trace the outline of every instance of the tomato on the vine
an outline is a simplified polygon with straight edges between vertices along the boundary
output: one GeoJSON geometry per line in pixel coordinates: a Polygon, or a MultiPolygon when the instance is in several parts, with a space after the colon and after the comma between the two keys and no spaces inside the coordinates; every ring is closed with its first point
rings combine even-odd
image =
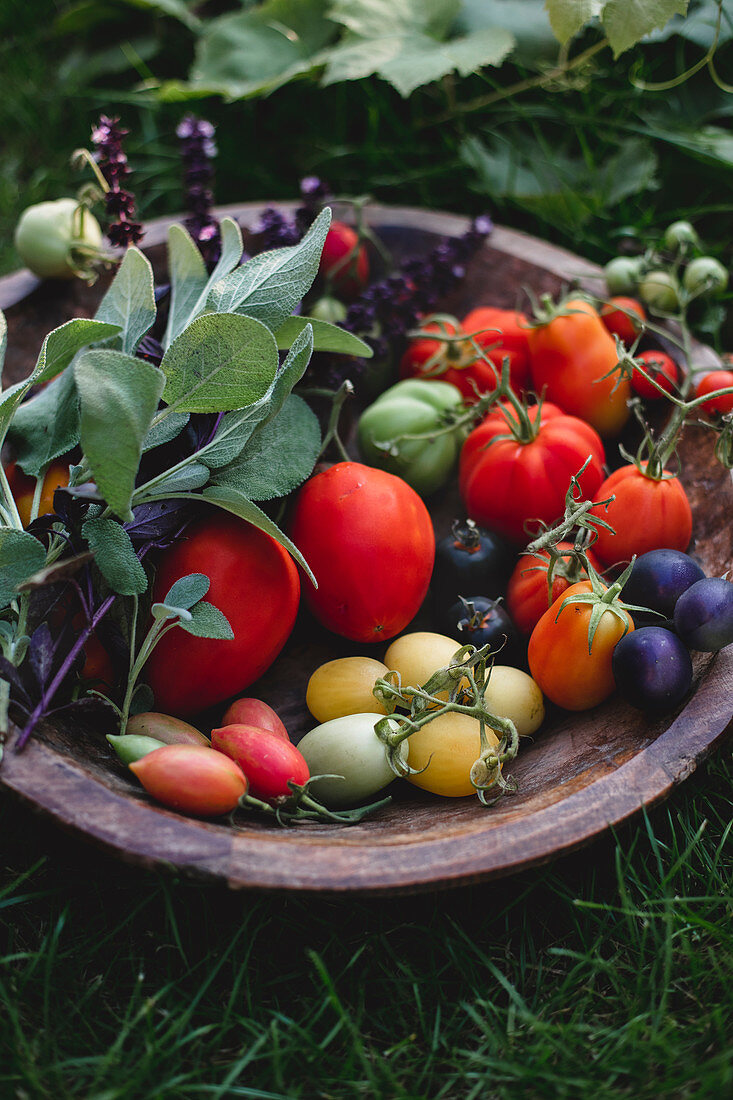
{"type": "Polygon", "coordinates": [[[692,532],[692,512],[686,492],[678,477],[665,472],[657,478],[645,474],[646,464],[641,468],[634,463],[617,468],[603,483],[598,490],[598,499],[615,498],[606,506],[596,506],[590,513],[610,524],[615,533],[600,527],[593,549],[599,559],[606,565],[630,561],[633,556],[663,548],[685,551],[689,544],[692,532]]]}
{"type": "MultiPolygon", "coordinates": [[[[635,355],[643,371],[667,393],[673,393],[679,383],[680,372],[676,363],[667,353],[657,350],[648,350],[635,355]]],[[[637,395],[647,400],[657,400],[664,396],[641,372],[634,368],[631,380],[632,388],[637,395]]]]}
{"type": "Polygon", "coordinates": [[[211,583],[205,599],[225,614],[235,635],[233,641],[195,637],[178,627],[165,635],[154,649],[146,667],[148,681],[154,693],[158,709],[177,716],[187,716],[240,692],[263,674],[281,650],[294,625],[299,603],[300,585],[298,570],[288,552],[268,535],[242,519],[213,512],[192,525],[175,545],[164,553],[159,563],[153,590],[153,601],[162,601],[176,580],[193,573],[206,574],[211,583]]]}
{"type": "Polygon", "coordinates": [[[603,478],[604,448],[599,436],[588,423],[565,413],[555,405],[545,402],[541,407],[528,410],[526,423],[512,408],[494,409],[468,436],[461,453],[459,476],[460,492],[470,518],[525,546],[532,536],[525,527],[536,519],[548,524],[562,516],[571,479],[590,456],[590,462],[579,480],[585,498],[592,498],[603,478]]]}
{"type": "Polygon", "coordinates": [[[596,310],[584,299],[570,299],[563,304],[563,310],[546,323],[535,326],[529,333],[532,380],[537,393],[545,391],[547,398],[568,413],[587,421],[603,436],[616,436],[630,417],[627,401],[630,396],[630,383],[614,371],[618,361],[615,343],[596,310]]]}
{"type": "Polygon", "coordinates": [[[301,488],[295,500],[290,527],[291,536],[312,569],[319,586],[316,590],[309,582],[304,588],[304,599],[315,617],[330,630],[359,642],[379,642],[397,635],[415,615],[428,590],[435,553],[435,539],[431,518],[419,495],[400,477],[353,461],[337,464],[311,477],[301,488]]]}
{"type": "Polygon", "coordinates": [[[730,388],[732,392],[718,396],[702,403],[701,408],[706,414],[725,414],[733,412],[733,370],[721,370],[711,372],[702,377],[697,383],[695,391],[695,397],[700,398],[719,390],[730,388]]]}
{"type": "Polygon", "coordinates": [[[584,710],[599,704],[614,691],[614,680],[612,666],[613,650],[622,636],[635,628],[629,612],[621,610],[620,615],[610,610],[604,610],[599,618],[591,644],[589,640],[589,627],[595,607],[590,603],[577,601],[575,597],[584,596],[592,591],[592,582],[581,581],[564,591],[539,620],[530,637],[528,653],[530,672],[544,694],[556,704],[570,710],[584,710]]]}
{"type": "Polygon", "coordinates": [[[616,335],[627,345],[632,344],[639,334],[643,322],[646,318],[645,310],[639,301],[635,298],[620,296],[615,296],[603,305],[600,312],[602,322],[611,335],[616,335]]]}
{"type": "Polygon", "coordinates": [[[492,363],[478,357],[470,342],[465,339],[462,327],[446,319],[439,323],[430,321],[422,326],[421,331],[427,334],[434,333],[443,337],[455,337],[455,340],[431,339],[429,335],[421,336],[410,342],[401,359],[399,371],[401,379],[416,379],[436,380],[451,384],[457,389],[467,403],[475,403],[481,394],[495,391],[499,380],[499,371],[492,363]]]}
{"type": "Polygon", "coordinates": [[[337,220],[332,222],[325,239],[319,267],[320,275],[328,281],[335,292],[342,298],[349,300],[357,296],[366,286],[369,276],[369,260],[366,248],[353,228],[337,220]]]}
{"type": "MultiPolygon", "coordinates": [[[[506,593],[506,604],[513,621],[523,634],[529,635],[536,624],[551,604],[574,583],[586,578],[587,572],[578,565],[571,542],[561,542],[556,546],[561,555],[553,571],[551,592],[548,591],[548,570],[551,556],[545,551],[520,556],[509,581],[506,593]]],[[[590,549],[585,552],[592,567],[601,572],[603,567],[590,549]]]]}

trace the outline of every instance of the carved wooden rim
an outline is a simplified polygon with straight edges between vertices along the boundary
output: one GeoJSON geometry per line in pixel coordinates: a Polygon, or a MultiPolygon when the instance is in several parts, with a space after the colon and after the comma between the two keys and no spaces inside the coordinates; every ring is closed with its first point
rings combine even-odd
{"type": "MultiPolygon", "coordinates": [[[[419,833],[370,836],[369,823],[347,829],[323,827],[285,830],[225,826],[189,819],[153,805],[142,795],[123,795],[86,771],[75,759],[40,741],[32,741],[21,755],[13,752],[13,729],[0,772],[1,783],[39,812],[130,862],[147,867],[174,866],[179,872],[228,883],[233,888],[373,893],[402,892],[455,885],[501,876],[542,863],[578,848],[662,798],[689,775],[733,727],[733,645],[709,660],[698,689],[665,732],[629,759],[552,804],[498,824],[491,814],[460,821],[443,837],[426,836],[419,833]]],[[[565,282],[577,280],[596,287],[599,267],[562,249],[522,233],[497,226],[490,240],[490,249],[543,266],[565,282]]],[[[465,231],[469,219],[452,214],[376,206],[372,214],[375,225],[395,225],[453,235],[465,231]]],[[[26,270],[0,279],[0,308],[13,307],[39,286],[39,281],[26,270]]],[[[150,223],[144,244],[151,246],[164,242],[172,217],[150,223]]],[[[219,212],[251,220],[264,205],[255,203],[223,207],[219,212]]],[[[702,349],[712,366],[717,360],[709,349],[702,349]]],[[[277,204],[286,210],[297,204],[277,204]]]]}

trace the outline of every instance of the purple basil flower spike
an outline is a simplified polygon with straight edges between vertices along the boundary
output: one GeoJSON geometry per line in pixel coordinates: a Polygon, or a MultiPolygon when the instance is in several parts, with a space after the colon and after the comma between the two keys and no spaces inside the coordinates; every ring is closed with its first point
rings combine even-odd
{"type": "Polygon", "coordinates": [[[135,220],[135,197],[123,184],[130,171],[127,159],[122,147],[122,141],[130,132],[119,126],[119,118],[102,115],[96,125],[92,128],[91,141],[94,148],[93,157],[108,187],[105,197],[106,213],[112,220],[106,234],[112,244],[123,248],[139,242],[143,236],[142,225],[135,220]]]}
{"type": "Polygon", "coordinates": [[[214,139],[215,129],[212,123],[187,113],[178,125],[175,133],[179,139],[181,156],[184,168],[184,181],[186,192],[185,202],[189,215],[183,222],[198,246],[207,265],[212,266],[218,259],[221,247],[219,221],[213,214],[214,198],[213,191],[214,171],[212,162],[218,151],[214,139]]]}

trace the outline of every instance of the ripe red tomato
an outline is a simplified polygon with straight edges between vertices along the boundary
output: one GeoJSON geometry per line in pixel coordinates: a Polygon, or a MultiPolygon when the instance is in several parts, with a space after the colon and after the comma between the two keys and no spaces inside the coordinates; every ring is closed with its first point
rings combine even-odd
{"type": "Polygon", "coordinates": [[[369,260],[365,245],[359,242],[358,236],[354,229],[340,221],[333,221],[326,236],[319,266],[319,272],[322,277],[330,281],[331,287],[338,296],[346,300],[356,297],[366,286],[369,276],[369,260]]]}
{"type": "Polygon", "coordinates": [[[595,309],[583,299],[572,299],[563,304],[568,313],[529,330],[529,340],[532,380],[537,393],[545,392],[548,400],[558,405],[566,412],[587,421],[603,436],[615,436],[621,431],[631,413],[626,403],[631,394],[629,381],[615,374],[605,377],[618,363],[615,343],[595,309]]]}
{"type": "Polygon", "coordinates": [[[617,335],[625,345],[633,344],[640,331],[640,323],[646,319],[646,313],[640,302],[636,299],[628,297],[613,297],[602,306],[600,313],[603,324],[612,336],[617,335]]]}
{"type": "MultiPolygon", "coordinates": [[[[592,498],[603,478],[604,448],[598,435],[589,424],[565,413],[555,405],[546,402],[542,405],[539,425],[535,427],[535,437],[524,443],[511,436],[504,417],[496,407],[468,436],[461,453],[459,476],[460,492],[470,518],[521,545],[526,545],[532,536],[524,529],[527,522],[539,519],[548,524],[563,516],[566,495],[572,478],[590,455],[591,459],[579,482],[586,498],[592,498]]],[[[530,417],[536,422],[537,410],[530,410],[530,417]]],[[[518,426],[515,413],[509,411],[510,416],[518,426]]]]}
{"type": "Polygon", "coordinates": [[[310,777],[309,768],[301,752],[289,741],[271,731],[243,724],[234,724],[212,730],[212,747],[230,758],[242,769],[248,780],[250,793],[255,797],[270,801],[292,794],[287,784],[291,781],[300,786],[305,784],[310,777]]]}
{"type": "MultiPolygon", "coordinates": [[[[573,584],[588,576],[584,570],[575,576],[574,559],[569,552],[574,548],[571,542],[560,542],[557,547],[562,555],[553,572],[552,591],[548,593],[547,573],[550,559],[547,550],[537,554],[527,554],[520,556],[511,576],[506,591],[506,606],[515,625],[528,636],[550,605],[573,584]]],[[[598,571],[602,570],[602,565],[592,551],[588,549],[586,553],[592,567],[598,571]]]]}
{"type": "Polygon", "coordinates": [[[228,707],[222,719],[221,726],[240,725],[254,726],[261,729],[268,730],[285,740],[289,740],[289,735],[285,726],[274,709],[263,701],[255,698],[245,697],[236,700],[228,707]]]}
{"type": "MultiPolygon", "coordinates": [[[[700,379],[696,386],[695,397],[699,398],[715,391],[729,387],[733,388],[733,370],[721,370],[711,372],[700,379]]],[[[702,404],[701,409],[708,414],[718,413],[723,414],[733,412],[733,393],[722,395],[702,404]]]]}
{"type": "MultiPolygon", "coordinates": [[[[31,509],[36,486],[36,478],[27,475],[12,461],[5,470],[12,493],[23,525],[27,527],[31,521],[31,509]]],[[[69,479],[69,462],[58,458],[49,465],[44,477],[37,516],[42,516],[53,512],[53,497],[57,488],[67,486],[69,479]]]]}
{"type": "Polygon", "coordinates": [[[613,648],[623,635],[635,628],[628,612],[623,612],[623,621],[610,611],[605,611],[600,619],[589,651],[588,627],[593,608],[591,604],[573,601],[573,597],[591,591],[591,582],[585,581],[573,585],[560,595],[539,620],[529,640],[528,658],[531,675],[546,696],[557,705],[573,711],[583,710],[597,705],[612,693],[615,685],[612,669],[613,648]],[[560,607],[567,598],[570,602],[561,612],[560,607]]]}
{"type": "Polygon", "coordinates": [[[665,472],[662,478],[657,480],[645,475],[634,463],[620,467],[605,480],[598,490],[598,499],[616,496],[609,506],[592,509],[591,513],[605,520],[615,530],[615,534],[601,528],[593,548],[599,559],[606,565],[630,561],[632,556],[663,548],[685,551],[689,544],[692,532],[692,512],[685,490],[678,478],[665,472]]]}
{"type": "MultiPolygon", "coordinates": [[[[469,342],[461,340],[451,344],[421,336],[410,343],[401,358],[399,371],[401,379],[415,378],[427,380],[433,379],[450,383],[458,389],[467,403],[475,403],[479,395],[495,390],[501,373],[492,364],[476,357],[475,350],[469,342]]],[[[422,331],[461,336],[462,328],[445,321],[442,326],[435,322],[430,322],[422,326],[422,331]]]]}
{"type": "Polygon", "coordinates": [[[195,637],[178,627],[166,634],[154,649],[146,667],[148,681],[154,693],[157,709],[183,718],[231,696],[254,682],[274,661],[292,630],[298,609],[300,586],[298,570],[288,553],[268,535],[237,517],[212,512],[190,527],[177,544],[163,554],[158,566],[153,592],[154,601],[162,601],[175,581],[193,572],[208,575],[211,583],[205,599],[220,609],[228,619],[235,636],[233,640],[217,640],[195,637]]]}
{"type": "MultiPolygon", "coordinates": [[[[672,393],[676,388],[679,381],[679,368],[673,359],[666,353],[656,350],[647,350],[635,356],[640,362],[644,371],[662,387],[665,392],[672,393]]],[[[632,388],[636,394],[647,400],[656,400],[661,398],[662,394],[640,373],[634,368],[631,380],[632,388]]]]}
{"type": "Polygon", "coordinates": [[[317,591],[309,582],[304,588],[304,598],[312,613],[328,629],[359,642],[381,642],[399,633],[412,620],[428,591],[435,553],[435,539],[430,515],[419,496],[400,477],[354,462],[341,462],[310,478],[302,487],[296,499],[291,521],[291,536],[312,569],[319,584],[317,591]]]}
{"type": "Polygon", "coordinates": [[[529,386],[531,380],[530,367],[529,336],[530,323],[528,318],[523,312],[495,307],[479,307],[468,314],[462,321],[462,328],[467,333],[472,333],[482,329],[488,330],[473,338],[484,350],[500,374],[504,357],[509,359],[510,382],[515,392],[519,394],[529,386]]]}

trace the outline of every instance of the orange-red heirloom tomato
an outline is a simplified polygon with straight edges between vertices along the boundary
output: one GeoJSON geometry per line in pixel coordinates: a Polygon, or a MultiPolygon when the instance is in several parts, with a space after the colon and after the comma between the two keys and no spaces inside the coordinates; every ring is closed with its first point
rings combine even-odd
{"type": "Polygon", "coordinates": [[[604,325],[611,335],[618,335],[625,345],[631,345],[639,334],[641,323],[647,318],[644,308],[638,300],[628,297],[613,297],[602,306],[600,313],[601,318],[604,325]]]}
{"type": "Polygon", "coordinates": [[[571,299],[563,305],[568,312],[530,330],[529,335],[532,381],[537,394],[545,391],[548,400],[555,403],[567,412],[588,422],[603,436],[615,436],[621,431],[629,417],[627,401],[631,394],[629,381],[616,373],[604,378],[618,363],[615,343],[596,310],[583,299],[571,299]]]}
{"type": "MultiPolygon", "coordinates": [[[[31,521],[31,510],[36,484],[36,478],[27,475],[13,462],[6,467],[6,474],[23,526],[27,527],[31,521]]],[[[39,501],[38,516],[42,516],[53,512],[53,497],[57,488],[67,486],[69,479],[69,462],[62,460],[56,460],[49,465],[43,479],[43,486],[39,501]]]]}
{"type": "MultiPolygon", "coordinates": [[[[570,553],[573,549],[573,543],[561,542],[556,546],[563,558],[556,564],[553,575],[551,596],[548,592],[547,573],[550,559],[546,550],[536,554],[521,555],[509,580],[506,592],[506,606],[513,622],[525,634],[530,634],[541,617],[551,604],[574,583],[586,576],[585,572],[571,580],[568,575],[574,564],[573,557],[570,553]]],[[[592,567],[598,571],[602,570],[602,565],[590,549],[586,553],[592,567]]]]}
{"type": "Polygon", "coordinates": [[[300,786],[306,783],[310,777],[308,766],[301,752],[289,741],[270,731],[252,726],[235,724],[212,730],[212,747],[235,761],[247,777],[250,792],[253,796],[269,801],[292,794],[287,783],[292,782],[300,786]]]}
{"type": "Polygon", "coordinates": [[[162,601],[175,581],[193,572],[207,575],[211,583],[205,599],[224,613],[234,632],[234,640],[218,640],[196,637],[177,627],[165,635],[154,650],[146,667],[148,681],[155,695],[157,709],[184,718],[245,689],[271,665],[293,629],[299,603],[300,583],[297,568],[286,550],[266,534],[239,518],[212,512],[190,527],[172,549],[165,551],[159,563],[153,591],[154,601],[162,601]]]}
{"type": "Polygon", "coordinates": [[[203,746],[177,744],[164,746],[149,753],[129,766],[152,797],[167,807],[197,816],[212,817],[228,813],[236,807],[240,797],[247,791],[247,780],[240,767],[226,755],[203,746]]]}
{"type": "MultiPolygon", "coordinates": [[[[528,410],[536,436],[525,443],[511,437],[504,415],[496,408],[470,433],[460,454],[459,487],[468,515],[477,522],[521,545],[526,545],[532,536],[525,529],[525,524],[540,520],[549,524],[564,515],[565,497],[572,478],[590,455],[591,459],[579,482],[586,498],[592,498],[603,478],[604,448],[599,436],[588,423],[566,414],[556,406],[546,402],[542,405],[538,428],[536,408],[528,410]]],[[[513,420],[517,423],[516,414],[510,411],[513,420]]]]}
{"type": "Polygon", "coordinates": [[[312,613],[326,628],[358,642],[381,642],[398,634],[416,614],[429,587],[435,552],[435,539],[431,518],[419,495],[399,477],[356,462],[341,462],[310,478],[301,488],[296,499],[291,520],[291,536],[312,569],[319,586],[317,590],[308,582],[304,585],[304,597],[312,613]]]}
{"type": "Polygon", "coordinates": [[[625,633],[634,629],[633,622],[628,612],[623,612],[623,621],[610,611],[603,611],[589,652],[588,630],[593,607],[587,603],[572,602],[574,596],[592,591],[591,581],[582,581],[566,589],[542,616],[533,631],[529,641],[528,658],[531,675],[548,698],[565,709],[577,711],[594,707],[612,694],[615,685],[612,669],[612,656],[615,645],[625,633]],[[560,612],[560,607],[566,599],[571,602],[560,612]]]}
{"type": "Polygon", "coordinates": [[[529,320],[525,314],[519,311],[494,307],[480,307],[471,311],[462,321],[462,328],[467,333],[474,333],[481,329],[488,330],[472,337],[483,348],[500,376],[504,357],[509,359],[510,382],[514,392],[519,393],[530,385],[529,320]]]}
{"type": "MultiPolygon", "coordinates": [[[[695,394],[697,399],[715,391],[733,387],[733,371],[726,370],[712,372],[702,377],[696,385],[695,394]]],[[[733,412],[733,392],[710,400],[701,404],[701,409],[708,414],[718,413],[723,414],[733,412]]]]}
{"type": "Polygon", "coordinates": [[[606,565],[630,561],[632,556],[663,548],[686,551],[692,535],[692,516],[690,504],[683,486],[677,477],[666,473],[659,480],[646,476],[634,463],[620,467],[605,480],[598,490],[598,499],[615,498],[608,507],[597,507],[590,512],[605,520],[615,531],[615,535],[601,527],[593,546],[594,553],[606,565]]]}
{"type": "Polygon", "coordinates": [[[244,725],[253,726],[270,731],[286,740],[290,739],[285,726],[274,709],[264,702],[255,698],[244,697],[236,700],[229,706],[224,715],[221,723],[222,727],[233,725],[244,725]]]}
{"type": "MultiPolygon", "coordinates": [[[[416,378],[426,380],[434,379],[450,383],[458,389],[467,403],[474,404],[481,394],[495,390],[499,379],[500,369],[476,356],[475,350],[468,341],[460,341],[450,344],[424,336],[410,342],[400,361],[400,379],[416,378]]],[[[421,327],[426,332],[434,332],[449,335],[461,334],[461,330],[448,321],[441,325],[431,322],[421,327]]]]}

